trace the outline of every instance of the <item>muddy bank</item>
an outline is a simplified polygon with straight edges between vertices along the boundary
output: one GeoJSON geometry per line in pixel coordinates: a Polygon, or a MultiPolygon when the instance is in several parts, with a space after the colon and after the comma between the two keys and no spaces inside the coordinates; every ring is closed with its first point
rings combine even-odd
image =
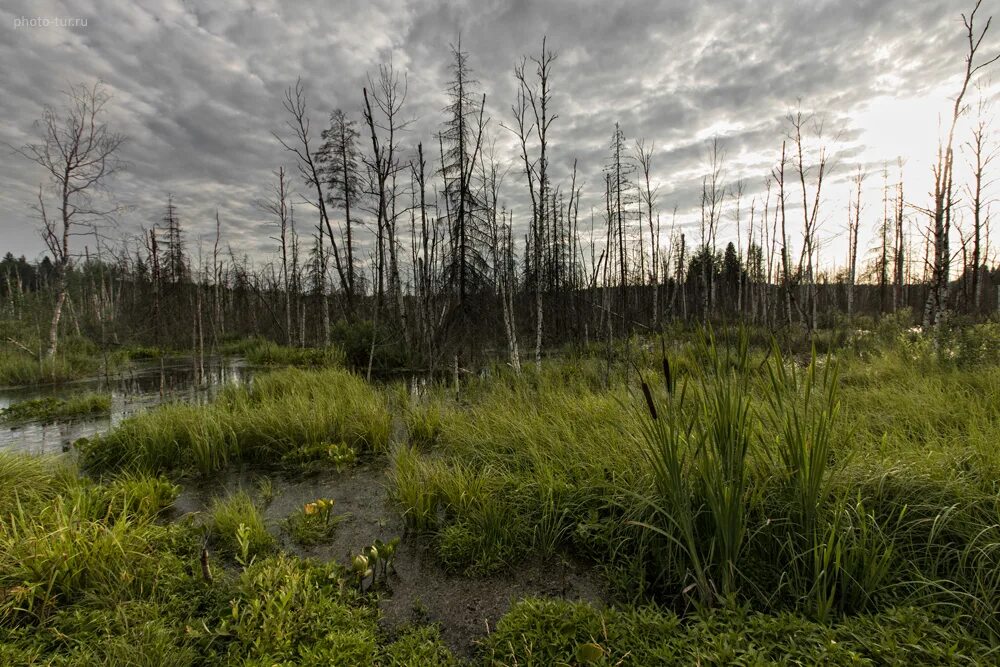
{"type": "Polygon", "coordinates": [[[497,622],[517,600],[531,596],[551,596],[602,604],[607,600],[605,588],[592,568],[557,558],[555,563],[526,562],[509,572],[482,578],[470,578],[447,573],[437,564],[436,555],[429,539],[404,539],[397,555],[397,576],[393,578],[391,596],[380,601],[384,626],[391,634],[407,624],[436,623],[440,625],[443,640],[457,654],[467,656],[475,651],[479,640],[494,629],[497,622]]]}
{"type": "Polygon", "coordinates": [[[438,563],[432,539],[406,534],[401,516],[389,499],[385,463],[376,460],[336,472],[293,479],[280,473],[252,469],[230,470],[214,479],[186,482],[174,508],[177,516],[206,511],[213,499],[242,489],[263,502],[271,495],[263,510],[271,531],[279,538],[282,548],[290,553],[348,564],[351,557],[375,541],[401,537],[389,586],[379,602],[384,630],[392,636],[407,624],[439,623],[443,639],[455,653],[466,656],[475,652],[479,640],[494,628],[497,622],[517,600],[530,596],[552,596],[601,604],[606,601],[606,589],[592,568],[558,556],[547,563],[525,562],[510,571],[489,577],[471,578],[446,572],[438,563]],[[281,528],[284,519],[306,503],[321,498],[334,498],[334,512],[343,517],[330,541],[304,548],[292,542],[281,528]]]}

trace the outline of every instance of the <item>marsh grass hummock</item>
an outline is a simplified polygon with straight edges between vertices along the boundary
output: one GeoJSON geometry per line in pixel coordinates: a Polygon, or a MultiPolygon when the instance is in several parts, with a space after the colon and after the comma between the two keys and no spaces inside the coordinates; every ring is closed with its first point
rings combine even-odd
{"type": "Polygon", "coordinates": [[[174,470],[192,470],[205,474],[221,471],[232,462],[276,464],[288,457],[301,466],[303,452],[313,452],[317,461],[332,468],[348,463],[352,455],[386,451],[390,429],[390,418],[385,398],[373,387],[352,373],[338,369],[315,371],[287,369],[258,376],[250,387],[227,387],[213,403],[204,406],[170,404],[124,421],[108,434],[83,442],[80,451],[84,467],[96,471],[131,468],[153,473],[174,470]]]}

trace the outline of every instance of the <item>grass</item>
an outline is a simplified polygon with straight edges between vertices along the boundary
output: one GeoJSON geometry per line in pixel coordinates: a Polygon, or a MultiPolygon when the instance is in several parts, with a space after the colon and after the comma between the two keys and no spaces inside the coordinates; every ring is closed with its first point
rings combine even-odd
{"type": "Polygon", "coordinates": [[[390,429],[390,417],[384,397],[361,379],[346,371],[334,369],[312,372],[288,369],[256,377],[251,387],[228,387],[213,404],[205,406],[172,404],[127,420],[106,436],[92,439],[81,445],[81,457],[86,468],[97,471],[132,468],[155,474],[162,471],[192,469],[205,474],[216,472],[235,462],[270,463],[325,460],[331,469],[344,464],[356,453],[386,451],[390,429]],[[314,456],[302,457],[303,449],[314,456]],[[327,443],[337,443],[336,452],[327,443]]]}
{"type": "Polygon", "coordinates": [[[87,393],[64,399],[51,397],[27,400],[16,403],[0,411],[0,421],[14,422],[31,421],[58,421],[81,417],[105,415],[110,414],[111,404],[111,398],[109,394],[96,393],[87,393]]]}
{"type": "Polygon", "coordinates": [[[915,607],[891,608],[877,614],[866,614],[832,625],[817,623],[792,614],[766,615],[740,609],[707,611],[687,620],[654,606],[598,609],[586,603],[530,598],[516,603],[489,637],[484,648],[490,664],[528,666],[568,664],[629,665],[680,665],[781,664],[819,665],[936,664],[988,664],[996,661],[995,653],[955,623],[932,616],[915,607]],[[591,647],[592,661],[581,660],[585,647],[591,647]]]}
{"type": "MultiPolygon", "coordinates": [[[[203,518],[170,522],[178,472],[213,472],[245,462],[293,473],[350,465],[354,457],[388,456],[390,491],[410,530],[433,547],[440,565],[462,577],[514,571],[530,558],[549,564],[568,557],[589,561],[609,585],[613,598],[606,606],[531,597],[516,602],[466,662],[477,665],[824,664],[994,664],[1000,633],[1000,457],[994,445],[1000,438],[1000,361],[986,343],[957,332],[939,348],[890,323],[859,339],[829,335],[830,356],[777,348],[743,332],[619,346],[610,373],[603,348],[575,352],[518,376],[500,367],[464,382],[458,398],[448,386],[412,398],[398,387],[379,389],[340,369],[288,369],[260,376],[248,387],[229,389],[208,406],[169,405],[135,418],[81,447],[81,463],[101,478],[86,480],[67,462],[0,454],[0,664],[123,664],[139,653],[152,664],[280,664],[457,665],[436,626],[417,626],[390,637],[378,629],[377,595],[392,595],[392,576],[367,586],[348,562],[312,562],[282,552],[253,497],[243,492],[218,499],[203,518]],[[406,427],[407,438],[389,445],[393,422],[406,427]],[[200,565],[207,529],[211,582],[200,565]]],[[[339,528],[325,500],[301,506],[282,526],[297,543],[326,542],[339,528]]]]}
{"type": "MultiPolygon", "coordinates": [[[[367,320],[349,322],[342,320],[331,323],[331,344],[325,347],[309,348],[285,346],[260,337],[251,337],[226,341],[220,347],[221,354],[243,356],[253,363],[264,365],[288,365],[308,367],[345,366],[358,370],[367,370],[372,352],[372,338],[374,331],[372,322],[367,320]]],[[[371,359],[373,370],[380,373],[392,372],[406,367],[408,354],[404,344],[398,341],[380,340],[371,359]]]]}
{"type": "Polygon", "coordinates": [[[409,408],[410,443],[394,450],[390,488],[411,528],[432,536],[443,564],[468,574],[515,568],[523,559],[563,552],[584,556],[606,571],[614,591],[626,599],[652,599],[677,610],[745,607],[762,611],[784,610],[823,623],[915,604],[958,620],[971,632],[990,641],[1000,637],[1000,579],[994,575],[1000,550],[996,453],[1000,427],[992,414],[1000,400],[1000,359],[978,357],[972,366],[898,339],[841,352],[836,358],[783,357],[777,348],[750,347],[746,336],[729,334],[725,343],[707,338],[670,346],[668,379],[657,347],[633,350],[631,372],[602,378],[600,360],[581,357],[515,378],[501,374],[485,385],[471,385],[456,404],[443,389],[409,408]]]}
{"type": "Polygon", "coordinates": [[[248,361],[253,364],[269,366],[324,367],[343,367],[345,363],[345,355],[342,349],[334,345],[318,348],[310,348],[283,346],[270,341],[253,339],[253,344],[244,346],[241,351],[248,361]]]}

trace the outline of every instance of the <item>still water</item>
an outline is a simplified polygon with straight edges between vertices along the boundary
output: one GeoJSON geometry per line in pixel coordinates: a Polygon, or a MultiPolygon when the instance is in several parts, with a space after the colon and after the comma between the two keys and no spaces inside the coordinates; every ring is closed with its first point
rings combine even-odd
{"type": "Polygon", "coordinates": [[[239,357],[205,358],[203,382],[197,383],[194,361],[189,357],[168,357],[163,359],[136,363],[125,373],[106,378],[96,378],[55,386],[40,386],[0,389],[0,409],[17,402],[50,396],[60,398],[79,393],[104,392],[111,394],[111,416],[88,417],[56,422],[29,421],[16,424],[0,424],[0,450],[14,450],[36,454],[70,451],[72,442],[81,437],[89,437],[104,433],[127,417],[166,402],[181,401],[201,404],[212,399],[225,384],[245,384],[253,375],[255,368],[239,357]]]}

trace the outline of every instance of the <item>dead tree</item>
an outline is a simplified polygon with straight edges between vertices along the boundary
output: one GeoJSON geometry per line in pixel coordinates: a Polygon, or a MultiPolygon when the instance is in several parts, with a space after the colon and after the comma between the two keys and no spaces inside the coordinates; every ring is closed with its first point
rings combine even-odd
{"type": "Polygon", "coordinates": [[[709,150],[709,172],[703,179],[701,205],[701,235],[703,262],[703,281],[702,308],[703,318],[706,322],[716,307],[715,293],[716,287],[714,276],[716,269],[716,244],[719,224],[721,220],[722,207],[726,194],[726,188],[723,182],[723,164],[725,157],[719,137],[713,137],[709,150]]]}
{"type": "Polygon", "coordinates": [[[862,205],[862,193],[863,185],[866,175],[860,165],[854,178],[855,192],[855,201],[848,205],[848,260],[847,283],[847,317],[849,322],[853,320],[855,289],[857,273],[858,239],[860,225],[862,205]]]}
{"type": "Polygon", "coordinates": [[[540,272],[542,247],[547,233],[546,206],[549,184],[548,161],[548,130],[558,116],[550,113],[551,92],[550,75],[557,56],[546,48],[546,40],[543,36],[540,57],[531,59],[536,69],[537,85],[529,83],[526,70],[528,58],[523,58],[515,68],[514,74],[519,84],[516,101],[512,108],[515,124],[514,132],[519,138],[522,159],[532,206],[531,243],[534,257],[532,261],[535,271],[535,299],[536,323],[535,358],[536,368],[540,370],[543,333],[543,286],[540,272]],[[529,144],[533,136],[537,140],[538,158],[532,159],[529,155],[529,144]]]}
{"type": "Polygon", "coordinates": [[[817,235],[819,206],[826,167],[826,156],[824,148],[820,147],[817,169],[815,190],[812,206],[809,205],[806,178],[808,169],[805,164],[803,128],[808,119],[798,110],[794,115],[789,115],[788,119],[792,126],[796,150],[796,169],[801,187],[803,214],[803,245],[799,263],[799,274],[802,278],[806,289],[806,310],[802,314],[809,332],[815,331],[817,323],[817,289],[815,276],[816,264],[815,256],[818,250],[817,235]]]}
{"type": "Polygon", "coordinates": [[[989,184],[986,173],[989,166],[997,156],[997,147],[990,143],[989,136],[991,117],[986,100],[980,99],[978,106],[978,118],[967,146],[971,156],[970,166],[972,170],[972,184],[967,187],[972,215],[972,249],[971,266],[967,267],[971,274],[971,286],[972,308],[976,314],[982,313],[983,281],[982,272],[985,256],[983,250],[984,240],[984,231],[988,223],[988,208],[984,198],[984,190],[989,184]]]}
{"type": "Polygon", "coordinates": [[[367,374],[370,378],[378,336],[380,312],[384,304],[386,274],[388,273],[389,290],[398,314],[402,319],[402,331],[407,332],[396,252],[396,176],[400,168],[398,157],[398,133],[405,129],[409,123],[400,119],[407,92],[406,77],[401,78],[391,63],[380,66],[378,80],[368,79],[373,92],[370,96],[367,87],[363,89],[364,107],[364,121],[369,131],[373,151],[364,158],[369,174],[368,193],[374,203],[374,212],[376,217],[375,282],[376,293],[372,337],[367,374]]]}
{"type": "Polygon", "coordinates": [[[320,167],[312,152],[309,120],[304,87],[300,78],[293,87],[286,89],[283,105],[290,118],[286,123],[294,138],[289,142],[276,133],[271,133],[284,148],[295,155],[298,169],[307,187],[315,191],[315,198],[305,200],[318,210],[320,221],[327,231],[331,244],[335,267],[343,290],[347,299],[347,311],[350,315],[353,311],[352,295],[347,290],[347,279],[331,222],[329,218],[320,167]]]}
{"type": "Polygon", "coordinates": [[[92,86],[72,86],[66,94],[67,104],[62,113],[51,107],[45,107],[42,118],[35,124],[40,130],[39,142],[14,149],[17,154],[39,165],[45,170],[50,191],[47,196],[44,186],[39,188],[35,209],[42,222],[42,235],[54,262],[56,299],[49,329],[47,354],[51,357],[57,353],[59,323],[68,295],[68,275],[73,257],[70,238],[93,230],[102,223],[110,221],[117,208],[112,202],[103,207],[98,202],[98,195],[107,193],[106,185],[109,178],[125,166],[116,155],[125,139],[123,135],[113,132],[103,120],[105,107],[110,98],[100,82],[92,86]],[[46,207],[46,200],[53,195],[56,201],[55,212],[46,207]]]}
{"type": "Polygon", "coordinates": [[[937,162],[933,170],[934,182],[932,217],[932,235],[933,249],[932,282],[925,308],[924,321],[925,326],[934,326],[936,330],[942,325],[946,317],[950,275],[950,263],[951,255],[949,241],[954,196],[953,177],[954,156],[953,149],[954,136],[957,123],[965,109],[964,98],[971,81],[978,72],[1000,59],[1000,54],[979,63],[975,63],[977,53],[989,29],[992,18],[987,19],[985,26],[977,33],[975,26],[975,17],[983,0],[978,0],[969,16],[961,14],[966,33],[968,44],[962,83],[955,99],[949,128],[943,143],[939,143],[937,162]]]}
{"type": "Polygon", "coordinates": [[[276,180],[271,198],[258,200],[255,204],[258,209],[273,216],[273,222],[278,228],[278,237],[271,237],[279,246],[281,260],[282,282],[282,288],[284,295],[285,333],[286,345],[292,345],[292,303],[290,287],[289,260],[288,256],[289,246],[289,189],[283,165],[275,172],[276,180]]]}

